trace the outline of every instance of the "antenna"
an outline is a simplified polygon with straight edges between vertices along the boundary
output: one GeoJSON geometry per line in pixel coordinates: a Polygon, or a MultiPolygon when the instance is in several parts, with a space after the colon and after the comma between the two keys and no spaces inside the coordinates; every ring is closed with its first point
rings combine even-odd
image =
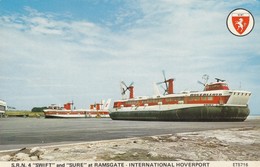
{"type": "Polygon", "coordinates": [[[214,78],[218,81],[216,82],[224,82],[226,81],[218,78],[214,78]]]}
{"type": "Polygon", "coordinates": [[[202,76],[202,78],[204,81],[205,82],[197,81],[198,83],[204,85],[202,86],[206,86],[207,83],[209,79],[209,75],[205,74],[202,76]]]}

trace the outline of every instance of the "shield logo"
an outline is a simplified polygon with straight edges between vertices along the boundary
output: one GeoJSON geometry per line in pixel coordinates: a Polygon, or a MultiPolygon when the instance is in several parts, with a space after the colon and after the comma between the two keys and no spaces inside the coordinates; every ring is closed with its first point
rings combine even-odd
{"type": "Polygon", "coordinates": [[[228,29],[232,34],[240,37],[248,35],[253,29],[254,27],[254,18],[252,14],[247,10],[242,8],[238,8],[230,12],[226,20],[226,24],[228,29]]]}
{"type": "Polygon", "coordinates": [[[244,32],[247,28],[249,24],[249,19],[250,19],[249,15],[243,14],[234,14],[232,17],[232,22],[235,29],[239,34],[243,34],[244,32]]]}

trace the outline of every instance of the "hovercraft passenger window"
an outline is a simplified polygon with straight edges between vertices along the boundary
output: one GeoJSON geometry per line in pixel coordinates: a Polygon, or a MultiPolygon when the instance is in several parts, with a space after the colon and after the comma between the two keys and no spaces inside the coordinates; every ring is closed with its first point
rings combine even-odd
{"type": "Polygon", "coordinates": [[[210,96],[209,95],[208,100],[213,100],[213,98],[214,97],[210,96]]]}

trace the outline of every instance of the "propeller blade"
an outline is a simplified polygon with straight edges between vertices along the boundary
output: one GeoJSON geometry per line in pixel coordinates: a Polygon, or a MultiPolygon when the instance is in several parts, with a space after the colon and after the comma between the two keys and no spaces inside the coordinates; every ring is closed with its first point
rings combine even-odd
{"type": "Polygon", "coordinates": [[[131,87],[134,83],[135,82],[131,82],[131,84],[127,87],[131,87]]]}
{"type": "Polygon", "coordinates": [[[167,81],[165,81],[166,88],[168,91],[168,86],[167,81]]]}
{"type": "Polygon", "coordinates": [[[166,77],[165,72],[166,71],[162,70],[163,76],[165,81],[166,81],[166,77]]]}
{"type": "Polygon", "coordinates": [[[209,76],[210,75],[204,74],[202,77],[202,78],[204,81],[204,85],[208,82],[209,76]]]}
{"type": "Polygon", "coordinates": [[[156,83],[157,85],[165,83],[164,81],[162,82],[158,82],[156,83]]]}
{"type": "Polygon", "coordinates": [[[164,79],[164,82],[166,86],[167,91],[168,90],[168,86],[166,78],[165,71],[163,69],[162,71],[164,79]]]}
{"type": "Polygon", "coordinates": [[[200,81],[197,81],[198,83],[204,85],[205,87],[205,84],[200,81]]]}
{"type": "Polygon", "coordinates": [[[165,95],[167,93],[167,89],[166,89],[161,85],[160,84],[161,87],[164,91],[163,95],[165,95]]]}
{"type": "Polygon", "coordinates": [[[127,86],[124,81],[121,81],[121,82],[127,89],[127,86]]]}
{"type": "Polygon", "coordinates": [[[127,90],[128,89],[124,89],[123,87],[123,90],[121,94],[124,95],[125,95],[125,94],[127,90]]]}

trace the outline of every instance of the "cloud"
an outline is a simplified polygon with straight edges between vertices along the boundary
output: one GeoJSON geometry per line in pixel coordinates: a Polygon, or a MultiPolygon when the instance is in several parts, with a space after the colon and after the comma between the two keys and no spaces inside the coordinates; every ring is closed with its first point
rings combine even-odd
{"type": "MultiPolygon", "coordinates": [[[[227,15],[236,6],[246,5],[257,6],[259,2],[251,1],[244,3],[234,1],[228,2],[200,1],[165,1],[152,2],[146,1],[129,2],[111,18],[104,18],[104,24],[70,18],[62,18],[59,14],[41,12],[26,6],[27,14],[21,14],[5,15],[0,17],[0,34],[3,41],[0,45],[2,65],[0,79],[6,89],[12,90],[10,94],[3,92],[4,97],[14,106],[30,109],[34,106],[47,105],[51,103],[62,103],[72,99],[82,107],[102,98],[120,98],[119,83],[122,79],[128,82],[135,81],[136,95],[152,95],[152,83],[162,80],[161,69],[166,70],[167,77],[176,77],[176,92],[186,89],[203,89],[196,83],[205,72],[212,77],[221,77],[230,81],[231,87],[238,88],[241,81],[243,86],[255,93],[259,88],[256,76],[260,69],[259,64],[259,42],[260,31],[258,26],[248,36],[241,38],[233,36],[227,29],[225,23],[227,15]],[[17,82],[17,78],[22,79],[17,82]],[[8,86],[11,82],[12,87],[8,86]],[[19,102],[15,99],[19,98],[19,102]]],[[[253,10],[256,21],[259,21],[259,13],[253,10]]],[[[254,108],[260,107],[254,102],[254,108]]]]}

